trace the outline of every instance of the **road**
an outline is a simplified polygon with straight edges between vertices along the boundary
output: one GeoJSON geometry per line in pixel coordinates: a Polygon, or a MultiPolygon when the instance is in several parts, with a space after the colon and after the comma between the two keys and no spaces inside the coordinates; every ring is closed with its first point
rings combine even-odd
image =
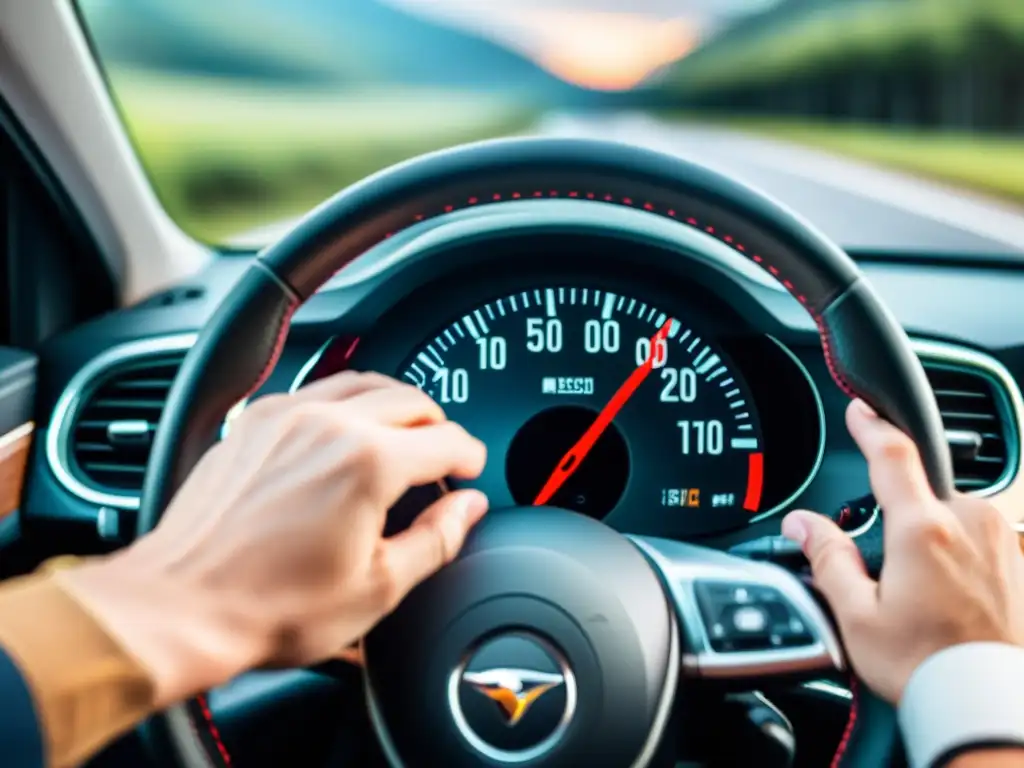
{"type": "MultiPolygon", "coordinates": [[[[791,207],[848,250],[891,252],[1010,255],[1024,255],[1024,210],[973,193],[819,151],[718,127],[671,123],[640,113],[595,117],[556,113],[541,120],[534,131],[540,135],[594,137],[642,145],[690,159],[732,176],[762,190],[791,207]]],[[[239,246],[259,246],[275,240],[295,223],[287,220],[255,230],[234,241],[239,246]]]]}

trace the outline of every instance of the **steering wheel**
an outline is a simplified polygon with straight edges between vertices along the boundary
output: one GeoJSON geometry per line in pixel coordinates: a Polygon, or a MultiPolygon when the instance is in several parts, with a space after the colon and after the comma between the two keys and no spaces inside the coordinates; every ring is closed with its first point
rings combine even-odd
{"type": "MultiPolygon", "coordinates": [[[[801,578],[773,564],[753,562],[702,547],[646,537],[626,537],[592,519],[550,507],[492,512],[476,527],[457,560],[417,589],[365,639],[365,685],[372,721],[387,757],[394,766],[528,764],[532,766],[591,764],[644,767],[650,764],[677,700],[699,692],[693,677],[741,684],[777,674],[816,674],[844,666],[840,643],[829,619],[801,578]],[[721,645],[718,616],[752,607],[793,629],[778,647],[749,649],[721,645]]],[[[155,439],[137,521],[140,536],[153,529],[173,495],[217,436],[227,410],[258,387],[276,364],[293,312],[335,273],[373,245],[416,222],[463,208],[526,198],[568,197],[603,205],[636,207],[715,237],[769,272],[807,310],[818,326],[825,360],[837,385],[850,396],[860,396],[915,440],[933,490],[942,499],[953,494],[952,468],[934,395],[902,329],[850,258],[818,231],[769,197],[708,169],[650,150],[589,139],[511,139],[468,145],[418,158],[379,173],[333,197],[257,258],[205,326],[175,381],[155,439]]],[[[155,750],[175,768],[204,768],[231,765],[202,697],[160,713],[146,726],[155,750]]],[[[833,766],[875,768],[893,763],[900,746],[893,709],[853,682],[859,694],[833,766]]],[[[858,542],[872,571],[881,567],[882,541],[878,524],[858,542]]]]}

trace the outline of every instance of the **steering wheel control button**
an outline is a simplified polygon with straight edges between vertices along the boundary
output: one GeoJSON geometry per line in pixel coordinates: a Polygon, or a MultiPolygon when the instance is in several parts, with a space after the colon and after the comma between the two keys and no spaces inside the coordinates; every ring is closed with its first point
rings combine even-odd
{"type": "Polygon", "coordinates": [[[763,650],[814,644],[814,637],[807,625],[778,589],[762,585],[705,581],[697,581],[694,586],[702,618],[708,630],[708,638],[711,648],[718,653],[763,650]]]}
{"type": "Polygon", "coordinates": [[[562,738],[576,711],[577,689],[575,677],[564,656],[544,639],[525,633],[516,633],[498,637],[485,643],[470,656],[466,664],[455,669],[449,684],[449,703],[456,726],[471,747],[482,755],[498,762],[517,763],[534,760],[553,749],[562,738]]]}
{"type": "Polygon", "coordinates": [[[768,624],[768,617],[766,612],[759,607],[745,606],[733,611],[732,616],[732,622],[734,631],[738,634],[759,634],[765,631],[768,624]]]}

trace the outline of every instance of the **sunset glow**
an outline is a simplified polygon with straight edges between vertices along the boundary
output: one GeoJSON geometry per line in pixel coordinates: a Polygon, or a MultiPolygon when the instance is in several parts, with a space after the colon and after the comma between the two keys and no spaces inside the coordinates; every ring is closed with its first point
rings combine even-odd
{"type": "Polygon", "coordinates": [[[602,90],[624,90],[637,86],[658,69],[688,54],[698,43],[698,32],[683,19],[662,20],[624,14],[610,14],[536,10],[524,13],[524,21],[535,27],[536,46],[529,52],[537,62],[556,75],[580,86],[602,90]]]}
{"type": "Polygon", "coordinates": [[[661,68],[687,55],[696,47],[700,39],[700,24],[690,18],[661,18],[640,13],[588,11],[578,7],[551,7],[547,5],[485,0],[389,0],[395,5],[463,27],[494,40],[527,56],[558,77],[580,86],[597,90],[626,90],[637,86],[661,68]]]}

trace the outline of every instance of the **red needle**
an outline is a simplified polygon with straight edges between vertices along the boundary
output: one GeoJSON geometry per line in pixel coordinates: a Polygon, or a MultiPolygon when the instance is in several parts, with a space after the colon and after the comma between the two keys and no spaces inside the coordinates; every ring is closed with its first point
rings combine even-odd
{"type": "Polygon", "coordinates": [[[545,505],[578,468],[609,425],[653,369],[654,360],[659,344],[666,340],[673,318],[668,318],[651,340],[647,359],[635,369],[600,412],[595,420],[583,435],[562,458],[549,478],[534,500],[533,505],[545,505]]]}

